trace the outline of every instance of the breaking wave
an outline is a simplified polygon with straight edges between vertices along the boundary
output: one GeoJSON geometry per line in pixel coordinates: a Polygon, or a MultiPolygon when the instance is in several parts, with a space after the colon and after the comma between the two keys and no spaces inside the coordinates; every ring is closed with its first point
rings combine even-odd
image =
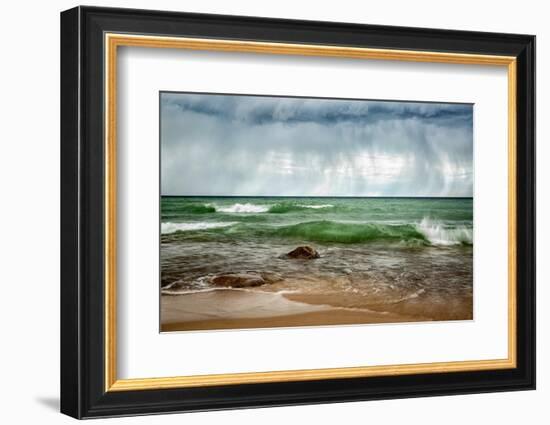
{"type": "Polygon", "coordinates": [[[161,234],[169,234],[177,232],[194,231],[206,230],[211,229],[227,227],[231,226],[236,223],[229,222],[225,223],[198,222],[188,223],[179,223],[167,222],[161,224],[161,234]]]}
{"type": "Polygon", "coordinates": [[[262,223],[232,222],[204,222],[176,223],[172,222],[162,223],[161,232],[165,234],[189,232],[189,237],[214,237],[221,234],[238,239],[256,238],[267,239],[275,238],[284,239],[296,239],[321,243],[357,244],[375,242],[402,242],[416,246],[430,246],[473,245],[473,230],[471,226],[463,225],[453,226],[424,217],[420,222],[391,224],[378,222],[345,222],[326,220],[310,221],[287,225],[266,225],[262,223]]]}
{"type": "MultiPolygon", "coordinates": [[[[185,205],[178,205],[174,211],[183,214],[191,214],[222,213],[252,213],[250,214],[268,213],[281,214],[298,211],[309,211],[313,212],[323,210],[330,208],[336,208],[331,204],[299,204],[292,202],[281,202],[279,203],[262,205],[251,203],[237,203],[230,205],[221,205],[197,203],[192,203],[185,205]]],[[[171,208],[167,207],[164,212],[171,213],[171,208]]]]}
{"type": "Polygon", "coordinates": [[[315,242],[354,243],[362,243],[378,241],[393,241],[416,242],[424,243],[428,242],[423,234],[417,230],[416,226],[409,224],[403,224],[393,225],[377,223],[347,223],[323,220],[308,222],[277,228],[273,231],[278,236],[300,238],[315,242]]]}
{"type": "Polygon", "coordinates": [[[455,226],[448,226],[438,221],[425,217],[417,226],[417,228],[429,241],[433,245],[471,245],[473,242],[473,230],[471,227],[463,225],[455,226]]]}
{"type": "Polygon", "coordinates": [[[317,210],[321,210],[329,208],[335,208],[332,204],[309,205],[293,203],[294,202],[282,202],[271,206],[268,211],[270,213],[281,214],[298,211],[317,210]]]}
{"type": "Polygon", "coordinates": [[[247,203],[243,204],[237,203],[230,206],[224,207],[216,207],[216,212],[233,213],[261,213],[266,212],[270,209],[266,206],[247,203]]]}
{"type": "Polygon", "coordinates": [[[183,214],[200,214],[215,213],[216,209],[213,205],[201,203],[188,203],[183,205],[179,204],[175,206],[163,206],[163,212],[168,214],[172,213],[183,214]]]}

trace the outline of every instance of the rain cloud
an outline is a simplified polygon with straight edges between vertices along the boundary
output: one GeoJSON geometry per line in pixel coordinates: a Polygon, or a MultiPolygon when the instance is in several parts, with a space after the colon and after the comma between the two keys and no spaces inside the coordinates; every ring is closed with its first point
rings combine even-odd
{"type": "Polygon", "coordinates": [[[160,96],[161,118],[161,191],[163,195],[212,196],[450,196],[471,197],[473,192],[473,105],[466,104],[349,100],[161,92],[160,96]]]}

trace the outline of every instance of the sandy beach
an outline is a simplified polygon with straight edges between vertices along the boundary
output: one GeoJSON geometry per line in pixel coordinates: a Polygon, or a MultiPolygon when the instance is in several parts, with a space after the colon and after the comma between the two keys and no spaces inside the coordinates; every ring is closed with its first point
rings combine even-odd
{"type": "Polygon", "coordinates": [[[283,294],[233,289],[220,289],[210,291],[191,293],[177,296],[163,295],[161,299],[162,318],[161,327],[162,332],[219,329],[240,329],[309,326],[404,322],[419,321],[418,317],[360,309],[345,308],[316,303],[322,299],[313,295],[294,297],[290,294],[283,294]],[[299,301],[290,299],[299,297],[299,301]]]}

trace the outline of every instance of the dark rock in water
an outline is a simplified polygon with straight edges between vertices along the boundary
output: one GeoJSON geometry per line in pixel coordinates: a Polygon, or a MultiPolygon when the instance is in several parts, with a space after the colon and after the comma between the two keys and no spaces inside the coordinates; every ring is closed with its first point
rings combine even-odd
{"type": "Polygon", "coordinates": [[[424,274],[416,272],[406,271],[399,275],[399,280],[402,281],[415,282],[422,281],[424,280],[426,276],[424,274]]]}
{"type": "Polygon", "coordinates": [[[285,255],[285,257],[295,259],[313,259],[320,258],[319,254],[313,247],[309,246],[300,246],[285,255]]]}
{"type": "Polygon", "coordinates": [[[234,273],[229,274],[223,274],[215,276],[210,280],[212,284],[217,286],[238,288],[247,287],[251,287],[263,285],[267,283],[265,279],[261,275],[257,273],[234,273]]]}
{"type": "Polygon", "coordinates": [[[220,274],[210,278],[210,283],[216,286],[236,288],[251,287],[260,286],[266,284],[271,284],[283,280],[283,278],[280,274],[272,272],[264,272],[246,271],[244,272],[220,274]]]}

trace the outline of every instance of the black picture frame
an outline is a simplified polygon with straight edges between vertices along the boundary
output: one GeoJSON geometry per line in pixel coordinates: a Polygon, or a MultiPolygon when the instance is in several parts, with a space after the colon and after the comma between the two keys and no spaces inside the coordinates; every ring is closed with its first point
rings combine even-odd
{"type": "Polygon", "coordinates": [[[306,404],[535,389],[535,37],[531,35],[474,32],[277,19],[90,7],[77,7],[61,13],[61,412],[76,418],[81,418],[306,404]],[[517,59],[517,220],[517,368],[509,369],[285,382],[113,392],[105,391],[104,256],[104,197],[105,183],[104,144],[104,36],[106,32],[146,34],[287,43],[304,43],[321,45],[513,56],[517,59]]]}

